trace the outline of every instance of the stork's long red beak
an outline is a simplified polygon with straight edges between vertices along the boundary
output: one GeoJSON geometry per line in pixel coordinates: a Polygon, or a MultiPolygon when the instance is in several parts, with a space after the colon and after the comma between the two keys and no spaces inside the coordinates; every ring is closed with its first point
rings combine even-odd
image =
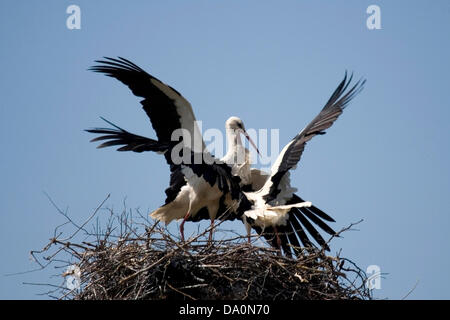
{"type": "Polygon", "coordinates": [[[252,146],[254,147],[257,152],[260,157],[261,155],[261,154],[258,149],[256,145],[245,130],[243,130],[243,133],[244,135],[252,146]]]}

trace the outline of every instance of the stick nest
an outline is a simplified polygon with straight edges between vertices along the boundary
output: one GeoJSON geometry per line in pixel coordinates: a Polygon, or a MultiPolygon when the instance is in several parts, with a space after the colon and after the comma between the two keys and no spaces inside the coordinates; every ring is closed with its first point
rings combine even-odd
{"type": "Polygon", "coordinates": [[[110,218],[104,231],[99,230],[98,221],[92,233],[84,228],[101,207],[101,205],[89,219],[80,225],[72,221],[65,213],[58,209],[75,229],[71,236],[62,239],[62,232],[55,231],[55,235],[43,250],[31,252],[33,257],[43,270],[52,264],[57,264],[56,268],[62,269],[63,283],[59,285],[47,284],[53,288],[46,294],[59,299],[91,300],[106,299],[197,300],[220,300],[224,299],[241,300],[310,300],[371,299],[371,295],[365,284],[367,279],[365,273],[347,258],[327,256],[324,250],[313,248],[297,248],[297,257],[291,258],[279,255],[278,251],[263,245],[262,241],[254,241],[249,245],[242,236],[227,237],[210,242],[206,241],[208,229],[183,243],[165,228],[156,223],[151,225],[147,222],[139,228],[132,226],[134,219],[126,210],[116,217],[110,209],[110,218]],[[82,235],[83,240],[75,241],[76,236],[82,235]],[[70,278],[72,286],[67,285],[70,278]],[[115,220],[119,226],[113,224],[115,220]]]}

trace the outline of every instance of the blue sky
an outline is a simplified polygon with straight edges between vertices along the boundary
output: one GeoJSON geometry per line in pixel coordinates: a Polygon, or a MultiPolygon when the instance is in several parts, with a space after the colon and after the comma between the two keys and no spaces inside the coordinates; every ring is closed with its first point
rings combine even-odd
{"type": "MultiPolygon", "coordinates": [[[[0,90],[2,98],[0,108],[1,175],[0,196],[0,298],[36,299],[42,288],[21,284],[25,282],[48,282],[54,270],[15,276],[4,275],[37,267],[29,260],[29,251],[43,246],[52,235],[54,227],[63,221],[45,196],[44,191],[77,221],[83,221],[109,192],[108,206],[120,208],[125,197],[128,207],[151,211],[163,203],[168,180],[168,169],[162,157],[152,154],[119,153],[112,149],[97,150],[84,129],[101,125],[100,115],[133,132],[154,137],[154,133],[137,99],[120,82],[86,71],[95,59],[105,56],[125,56],[181,92],[192,104],[196,115],[205,128],[223,128],[225,120],[232,115],[241,117],[248,128],[280,128],[280,145],[284,145],[318,113],[347,70],[368,79],[365,89],[351,104],[327,135],[315,138],[307,146],[299,166],[291,177],[300,194],[336,219],[335,230],[364,218],[357,228],[332,242],[332,253],[339,251],[363,268],[376,263],[386,275],[374,295],[379,298],[401,299],[418,283],[409,299],[448,299],[450,282],[449,199],[449,107],[450,5],[448,1],[227,1],[16,1],[2,0],[0,4],[1,65],[0,90]],[[366,8],[373,3],[381,7],[381,30],[368,30],[366,8]],[[71,3],[81,7],[81,30],[68,30],[66,9],[71,3]]],[[[237,222],[231,226],[243,233],[245,229],[237,222]]],[[[196,229],[189,223],[187,231],[196,229]]]]}

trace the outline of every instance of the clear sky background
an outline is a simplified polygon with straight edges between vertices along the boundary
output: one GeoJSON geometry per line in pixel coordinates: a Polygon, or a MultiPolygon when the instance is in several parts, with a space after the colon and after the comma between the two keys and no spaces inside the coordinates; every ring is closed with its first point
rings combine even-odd
{"type": "MultiPolygon", "coordinates": [[[[4,275],[37,267],[29,258],[29,251],[43,247],[52,235],[54,227],[63,221],[44,194],[48,194],[77,221],[83,221],[109,192],[108,206],[121,208],[125,197],[128,207],[152,211],[164,202],[169,173],[163,157],[152,154],[119,153],[112,149],[97,150],[84,129],[103,125],[100,115],[133,132],[153,137],[154,133],[137,99],[119,81],[86,71],[96,58],[122,55],[180,91],[192,104],[198,120],[202,120],[204,128],[223,128],[225,120],[232,115],[241,117],[248,128],[280,128],[280,145],[284,145],[318,113],[347,70],[368,79],[365,90],[355,99],[327,135],[315,138],[307,146],[299,166],[291,177],[300,194],[336,219],[333,228],[339,229],[364,218],[357,231],[348,232],[331,243],[332,254],[342,249],[341,255],[350,258],[363,268],[376,263],[386,275],[374,295],[379,298],[401,299],[417,284],[409,299],[450,299],[449,183],[450,55],[450,1],[445,1],[211,1],[1,1],[0,6],[0,147],[0,298],[39,298],[43,288],[21,284],[25,282],[48,282],[54,270],[15,276],[4,275]],[[381,30],[368,30],[366,8],[373,3],[381,7],[381,30]],[[81,7],[81,30],[68,30],[66,9],[71,3],[81,7]]],[[[233,226],[244,235],[244,228],[236,221],[233,226]]],[[[187,232],[195,230],[189,222],[187,232]]]]}

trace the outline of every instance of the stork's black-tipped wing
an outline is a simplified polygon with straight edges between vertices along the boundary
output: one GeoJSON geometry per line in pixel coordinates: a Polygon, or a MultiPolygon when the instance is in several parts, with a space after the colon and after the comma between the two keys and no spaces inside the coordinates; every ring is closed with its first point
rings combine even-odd
{"type": "MultiPolygon", "coordinates": [[[[309,240],[308,236],[305,230],[310,230],[310,236],[319,245],[324,242],[317,229],[317,227],[331,235],[335,235],[335,231],[326,222],[336,222],[333,218],[314,205],[308,207],[292,208],[288,213],[287,225],[283,226],[278,226],[278,234],[285,233],[290,244],[289,250],[282,249],[288,255],[296,251],[292,248],[297,248],[302,246],[309,247],[315,246],[315,244],[309,240]],[[311,222],[308,229],[299,222],[304,220],[304,219],[311,222]]],[[[254,192],[260,190],[267,180],[269,176],[268,174],[258,169],[252,169],[252,185],[248,185],[251,189],[247,191],[254,192]]],[[[272,245],[277,245],[274,239],[273,231],[271,227],[264,230],[261,228],[254,228],[258,234],[262,236],[272,245]]],[[[286,204],[291,204],[305,202],[301,197],[293,193],[287,201],[286,199],[286,204]]],[[[286,236],[279,239],[282,241],[286,239],[286,236]]],[[[286,248],[287,244],[286,243],[281,245],[286,248]]]]}
{"type": "Polygon", "coordinates": [[[94,66],[89,69],[95,72],[103,73],[120,81],[129,87],[135,96],[144,98],[141,102],[145,111],[149,118],[160,142],[168,142],[172,141],[172,135],[175,130],[180,129],[186,129],[190,136],[188,140],[186,134],[182,131],[184,142],[189,140],[190,146],[195,152],[202,152],[205,147],[190,103],[177,91],[146,72],[135,64],[126,59],[120,57],[117,59],[105,57],[104,60],[97,60],[98,65],[94,66]]]}
{"type": "Polygon", "coordinates": [[[102,119],[115,128],[96,128],[84,130],[88,132],[101,135],[91,140],[90,142],[105,141],[96,148],[102,148],[112,146],[122,146],[117,149],[119,151],[125,151],[142,152],[147,151],[164,152],[170,147],[169,143],[161,142],[145,137],[133,134],[115,125],[102,117],[102,119]]]}
{"type": "Polygon", "coordinates": [[[352,87],[347,91],[353,77],[347,78],[347,72],[344,78],[319,114],[288,144],[283,149],[272,167],[271,175],[264,186],[261,191],[266,202],[270,202],[276,199],[281,190],[279,186],[282,179],[290,169],[295,168],[299,161],[304,150],[306,143],[315,136],[323,134],[326,129],[332,126],[347,105],[363,88],[366,80],[360,80],[352,87]]]}
{"type": "MultiPolygon", "coordinates": [[[[335,231],[323,221],[323,219],[331,222],[335,221],[321,210],[314,206],[310,207],[293,208],[287,213],[288,217],[286,225],[280,225],[276,226],[277,232],[279,236],[281,248],[286,255],[291,256],[300,246],[300,242],[305,247],[315,247],[316,245],[309,239],[308,234],[321,247],[328,251],[330,251],[326,241],[314,225],[315,225],[330,235],[336,235],[335,231]]],[[[273,226],[266,227],[264,230],[258,227],[252,226],[258,234],[264,237],[272,246],[277,247],[278,245],[275,236],[275,231],[273,226]]],[[[285,204],[290,204],[303,202],[305,201],[296,195],[295,195],[285,204]]]]}

